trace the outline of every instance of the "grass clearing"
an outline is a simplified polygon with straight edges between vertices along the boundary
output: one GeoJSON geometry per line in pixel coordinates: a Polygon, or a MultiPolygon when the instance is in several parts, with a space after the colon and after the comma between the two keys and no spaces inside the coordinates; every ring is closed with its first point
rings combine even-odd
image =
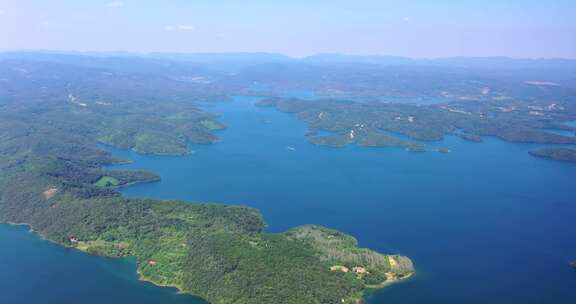
{"type": "Polygon", "coordinates": [[[119,186],[120,183],[119,180],[113,177],[109,176],[102,176],[95,184],[95,186],[102,188],[109,187],[114,187],[119,186]]]}

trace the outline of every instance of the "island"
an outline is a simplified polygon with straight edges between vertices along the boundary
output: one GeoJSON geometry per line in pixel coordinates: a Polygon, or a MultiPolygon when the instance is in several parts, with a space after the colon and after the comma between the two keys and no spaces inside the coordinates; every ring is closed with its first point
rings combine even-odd
{"type": "Polygon", "coordinates": [[[576,162],[576,149],[570,148],[545,148],[529,151],[529,154],[533,156],[562,161],[572,162],[576,162]]]}
{"type": "MultiPolygon", "coordinates": [[[[46,63],[11,63],[20,68],[3,70],[2,75],[11,81],[0,83],[0,181],[0,223],[26,224],[46,240],[91,254],[118,258],[135,257],[140,278],[160,286],[174,287],[182,292],[196,295],[214,304],[275,303],[279,304],[322,303],[359,303],[367,289],[378,288],[409,277],[416,271],[409,257],[396,254],[384,254],[360,247],[356,239],[341,232],[315,225],[297,227],[281,233],[264,232],[266,225],[259,211],[248,207],[210,203],[124,198],[116,188],[139,182],[151,182],[160,178],[153,172],[111,170],[106,166],[126,162],[101,149],[101,144],[157,155],[183,155],[189,152],[189,143],[210,144],[218,140],[214,131],[224,127],[217,116],[200,109],[190,100],[177,100],[167,97],[162,101],[149,97],[158,94],[132,81],[145,76],[108,73],[75,66],[53,67],[46,63]],[[21,69],[37,67],[37,73],[21,75],[21,69]]],[[[159,91],[168,95],[172,89],[185,96],[197,96],[197,92],[188,92],[179,84],[161,78],[159,91]]],[[[0,70],[11,64],[7,62],[0,70]]]]}
{"type": "Polygon", "coordinates": [[[463,134],[459,134],[460,137],[465,140],[473,142],[481,142],[483,141],[481,136],[480,136],[473,134],[465,133],[461,133],[463,134]]]}

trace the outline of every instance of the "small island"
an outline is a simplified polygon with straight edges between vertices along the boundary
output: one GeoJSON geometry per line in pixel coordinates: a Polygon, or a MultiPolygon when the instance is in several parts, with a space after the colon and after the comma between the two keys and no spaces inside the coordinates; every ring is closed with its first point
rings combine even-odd
{"type": "Polygon", "coordinates": [[[458,135],[465,140],[472,142],[481,142],[483,141],[482,137],[479,136],[474,134],[467,133],[463,133],[458,135]]]}
{"type": "Polygon", "coordinates": [[[545,148],[529,151],[529,154],[533,156],[561,161],[572,162],[576,162],[576,149],[570,148],[545,148]]]}

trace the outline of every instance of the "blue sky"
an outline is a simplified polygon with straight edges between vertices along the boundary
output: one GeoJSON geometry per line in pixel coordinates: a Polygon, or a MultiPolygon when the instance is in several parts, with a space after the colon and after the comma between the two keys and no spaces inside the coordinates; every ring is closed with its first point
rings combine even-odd
{"type": "Polygon", "coordinates": [[[0,0],[0,50],[38,49],[92,51],[175,52],[226,52],[249,51],[275,52],[298,56],[327,52],[336,53],[392,55],[419,57],[475,56],[554,57],[576,58],[576,1],[570,0],[357,0],[163,0],[0,0]]]}

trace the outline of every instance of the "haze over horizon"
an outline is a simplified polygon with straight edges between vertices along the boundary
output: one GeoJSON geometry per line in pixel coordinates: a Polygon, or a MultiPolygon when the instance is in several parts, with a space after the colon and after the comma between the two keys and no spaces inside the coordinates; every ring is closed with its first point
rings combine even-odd
{"type": "Polygon", "coordinates": [[[418,58],[452,57],[456,56],[475,57],[502,56],[518,58],[576,58],[576,2],[563,0],[547,1],[523,1],[517,0],[490,2],[476,0],[464,1],[388,1],[364,0],[355,2],[318,0],[313,2],[300,0],[282,3],[253,0],[239,2],[226,0],[206,2],[177,0],[168,5],[159,1],[134,1],[89,0],[85,1],[57,0],[48,2],[36,0],[0,1],[0,44],[0,50],[40,50],[138,52],[175,52],[179,53],[218,52],[256,52],[277,53],[300,57],[321,53],[334,53],[368,55],[388,55],[418,58]]]}

